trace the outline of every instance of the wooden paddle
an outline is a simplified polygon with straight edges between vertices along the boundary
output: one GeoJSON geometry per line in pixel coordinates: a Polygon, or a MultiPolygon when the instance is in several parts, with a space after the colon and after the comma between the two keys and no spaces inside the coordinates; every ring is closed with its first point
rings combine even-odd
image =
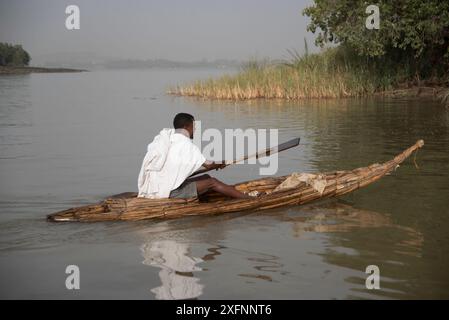
{"type": "MultiPolygon", "coordinates": [[[[295,138],[293,139],[288,141],[271,148],[268,148],[264,150],[251,155],[246,155],[240,159],[231,161],[229,162],[225,161],[221,162],[224,163],[226,167],[233,164],[244,161],[248,159],[253,158],[255,157],[256,159],[278,153],[285,150],[298,146],[300,141],[300,138],[295,138]]],[[[190,176],[193,176],[210,171],[215,169],[208,169],[204,168],[197,171],[190,176]]]]}

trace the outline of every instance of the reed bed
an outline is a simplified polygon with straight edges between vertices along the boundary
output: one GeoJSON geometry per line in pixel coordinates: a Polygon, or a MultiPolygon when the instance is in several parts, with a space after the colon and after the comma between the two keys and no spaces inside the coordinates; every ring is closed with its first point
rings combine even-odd
{"type": "Polygon", "coordinates": [[[439,94],[439,97],[443,105],[447,108],[449,108],[449,89],[448,89],[444,91],[439,94]]]}
{"type": "Polygon", "coordinates": [[[217,99],[244,100],[261,98],[270,99],[283,99],[294,100],[308,98],[339,98],[369,95],[379,91],[391,90],[397,82],[410,77],[410,72],[402,66],[385,61],[373,60],[356,56],[342,46],[334,48],[330,48],[316,54],[299,54],[295,51],[289,51],[291,57],[287,61],[275,63],[252,61],[248,62],[236,75],[227,75],[214,79],[199,80],[192,83],[169,88],[169,94],[217,99]]]}

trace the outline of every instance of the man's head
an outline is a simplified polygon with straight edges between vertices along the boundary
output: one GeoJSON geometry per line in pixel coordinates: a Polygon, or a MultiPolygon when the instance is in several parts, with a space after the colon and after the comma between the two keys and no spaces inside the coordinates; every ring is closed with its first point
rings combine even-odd
{"type": "Polygon", "coordinates": [[[183,129],[187,131],[189,135],[190,139],[193,139],[194,126],[193,125],[194,121],[194,117],[192,115],[185,113],[179,113],[174,117],[173,124],[174,128],[177,129],[183,129]]]}

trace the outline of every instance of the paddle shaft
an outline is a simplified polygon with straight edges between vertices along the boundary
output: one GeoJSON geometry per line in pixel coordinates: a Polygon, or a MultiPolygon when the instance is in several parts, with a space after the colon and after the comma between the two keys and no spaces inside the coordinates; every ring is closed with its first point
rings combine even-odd
{"type": "MultiPolygon", "coordinates": [[[[255,158],[257,159],[262,157],[269,156],[294,147],[298,146],[300,141],[300,138],[295,138],[291,140],[290,140],[279,145],[271,148],[268,148],[264,150],[251,155],[246,155],[240,159],[231,161],[232,162],[226,163],[226,161],[220,162],[226,164],[225,167],[226,167],[233,164],[244,161],[251,158],[255,158]]],[[[197,171],[191,175],[191,177],[199,174],[214,170],[214,168],[206,169],[208,168],[204,168],[197,171]]]]}

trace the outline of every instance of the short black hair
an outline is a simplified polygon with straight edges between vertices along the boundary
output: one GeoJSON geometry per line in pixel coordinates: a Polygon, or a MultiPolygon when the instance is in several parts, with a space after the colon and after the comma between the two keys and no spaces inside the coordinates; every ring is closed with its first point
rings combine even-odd
{"type": "Polygon", "coordinates": [[[194,118],[191,114],[183,113],[179,113],[174,117],[173,124],[174,128],[176,129],[180,129],[184,128],[194,122],[194,118]]]}

